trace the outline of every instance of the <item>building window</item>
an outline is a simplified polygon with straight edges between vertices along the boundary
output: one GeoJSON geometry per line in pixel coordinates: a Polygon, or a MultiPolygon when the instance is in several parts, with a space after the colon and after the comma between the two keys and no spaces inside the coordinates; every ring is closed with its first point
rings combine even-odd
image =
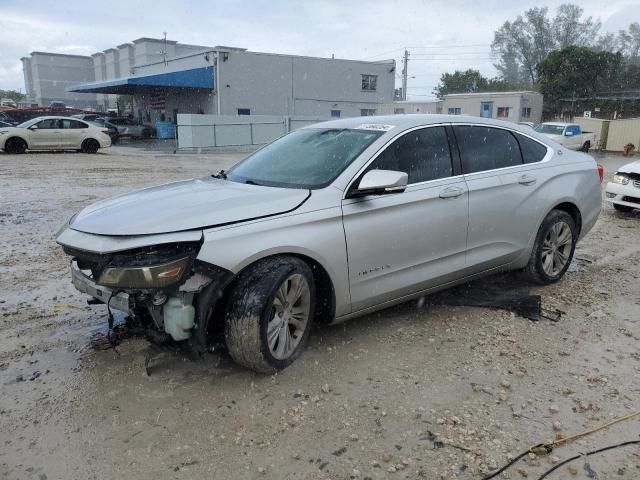
{"type": "Polygon", "coordinates": [[[332,118],[340,118],[341,116],[341,111],[339,110],[331,110],[331,112],[330,113],[332,118]]]}
{"type": "Polygon", "coordinates": [[[522,110],[522,118],[530,118],[531,116],[531,108],[529,107],[523,107],[522,110]]]}
{"type": "Polygon", "coordinates": [[[361,109],[360,112],[360,116],[372,116],[376,115],[376,110],[374,109],[361,109]]]}
{"type": "Polygon", "coordinates": [[[462,109],[459,107],[452,107],[448,108],[448,114],[451,115],[461,115],[462,113],[462,109]]]}
{"type": "Polygon", "coordinates": [[[238,108],[237,111],[237,115],[251,115],[250,110],[249,108],[238,108]]]}
{"type": "Polygon", "coordinates": [[[377,75],[371,75],[363,74],[362,77],[362,90],[365,91],[376,91],[377,85],[377,75]]]}
{"type": "Polygon", "coordinates": [[[405,109],[403,108],[394,108],[394,114],[405,114],[405,109]]]}
{"type": "Polygon", "coordinates": [[[510,109],[509,107],[498,107],[497,113],[497,117],[500,118],[508,118],[510,109]]]}

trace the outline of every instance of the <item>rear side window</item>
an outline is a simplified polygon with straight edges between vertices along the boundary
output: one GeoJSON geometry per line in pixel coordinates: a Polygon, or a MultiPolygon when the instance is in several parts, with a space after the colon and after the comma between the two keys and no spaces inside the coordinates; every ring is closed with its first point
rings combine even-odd
{"type": "Polygon", "coordinates": [[[431,127],[410,132],[401,137],[383,151],[376,159],[367,170],[379,169],[406,172],[408,176],[408,183],[411,184],[448,177],[452,175],[452,163],[445,127],[431,127]]]}
{"type": "Polygon", "coordinates": [[[545,156],[547,152],[547,147],[536,141],[522,135],[516,134],[517,139],[519,141],[524,163],[534,163],[542,161],[545,156]]]}
{"type": "Polygon", "coordinates": [[[472,173],[520,165],[523,163],[519,145],[513,134],[507,130],[482,126],[464,126],[454,126],[455,135],[460,149],[463,173],[472,173]]]}

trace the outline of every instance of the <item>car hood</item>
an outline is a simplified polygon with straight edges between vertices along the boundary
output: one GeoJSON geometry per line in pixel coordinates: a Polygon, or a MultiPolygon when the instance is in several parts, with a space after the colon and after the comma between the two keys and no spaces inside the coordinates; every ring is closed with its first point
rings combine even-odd
{"type": "Polygon", "coordinates": [[[293,210],[302,204],[311,194],[307,189],[289,189],[242,184],[210,177],[205,177],[157,186],[94,203],[80,211],[70,223],[70,228],[82,232],[103,235],[143,235],[175,232],[224,225],[287,212],[293,210]]]}
{"type": "Polygon", "coordinates": [[[624,165],[619,168],[617,172],[628,173],[633,173],[640,174],[640,160],[639,160],[624,165]]]}

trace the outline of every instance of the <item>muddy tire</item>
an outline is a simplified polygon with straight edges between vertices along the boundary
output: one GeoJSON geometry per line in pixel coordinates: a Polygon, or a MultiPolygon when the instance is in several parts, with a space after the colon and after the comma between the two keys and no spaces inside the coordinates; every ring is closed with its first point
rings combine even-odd
{"type": "Polygon", "coordinates": [[[585,141],[583,145],[580,150],[585,153],[588,153],[591,147],[591,145],[590,141],[585,141]]]}
{"type": "Polygon", "coordinates": [[[624,205],[622,205],[614,203],[613,206],[615,210],[620,212],[627,213],[632,212],[634,209],[635,208],[630,206],[624,205]]]}
{"type": "Polygon", "coordinates": [[[560,210],[552,210],[543,221],[537,234],[528,265],[524,268],[524,275],[527,280],[539,284],[549,284],[554,283],[561,279],[572,261],[578,236],[575,222],[569,214],[560,210]]]}
{"type": "Polygon", "coordinates": [[[100,144],[94,139],[88,139],[84,140],[81,146],[81,151],[84,153],[90,153],[92,154],[97,153],[98,149],[100,148],[100,144]]]}
{"type": "Polygon", "coordinates": [[[225,341],[230,354],[234,361],[243,366],[260,373],[272,373],[285,368],[295,361],[305,348],[312,325],[316,299],[313,273],[305,262],[295,257],[287,256],[276,256],[258,262],[240,274],[227,303],[225,315],[225,341]]]}
{"type": "Polygon", "coordinates": [[[27,148],[27,144],[24,140],[20,138],[15,137],[7,140],[5,144],[5,152],[12,154],[21,154],[25,152],[27,148]]]}

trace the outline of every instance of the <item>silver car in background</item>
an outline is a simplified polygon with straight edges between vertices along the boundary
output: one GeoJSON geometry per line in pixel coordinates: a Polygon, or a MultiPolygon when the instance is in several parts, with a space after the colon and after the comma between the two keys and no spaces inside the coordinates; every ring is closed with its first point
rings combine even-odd
{"type": "Polygon", "coordinates": [[[570,151],[527,127],[475,117],[436,115],[397,115],[336,120],[297,130],[260,149],[225,173],[154,187],[96,203],[75,214],[56,237],[71,259],[72,280],[78,290],[129,314],[174,341],[186,341],[202,353],[220,338],[236,362],[259,372],[272,372],[286,367],[300,355],[307,341],[312,322],[335,323],[495,272],[520,269],[534,283],[556,283],[568,269],[577,243],[596,223],[601,207],[601,187],[595,160],[586,154],[570,151]]]}

